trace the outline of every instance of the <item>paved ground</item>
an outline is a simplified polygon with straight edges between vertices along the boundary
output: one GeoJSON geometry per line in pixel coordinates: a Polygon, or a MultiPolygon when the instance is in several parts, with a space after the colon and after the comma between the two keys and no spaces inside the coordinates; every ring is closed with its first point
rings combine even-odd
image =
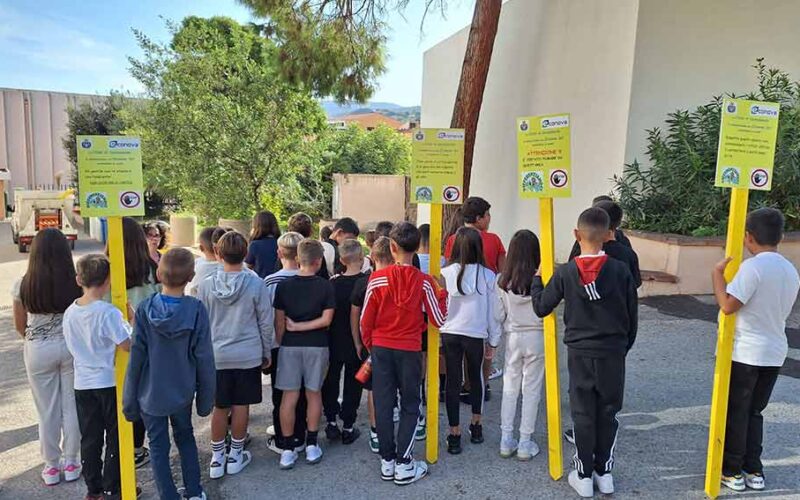
{"type": "MultiPolygon", "coordinates": [[[[648,299],[642,303],[639,341],[629,356],[626,401],[620,420],[622,425],[617,451],[616,498],[703,498],[703,482],[715,336],[715,313],[709,298],[681,298],[648,299]]],[[[378,480],[378,459],[368,449],[364,439],[349,447],[321,442],[326,454],[321,464],[313,467],[302,463],[293,471],[279,471],[277,456],[265,448],[264,431],[271,422],[268,384],[264,386],[265,403],[254,408],[251,430],[255,438],[251,446],[255,461],[242,474],[212,483],[206,476],[209,458],[208,421],[196,419],[205,486],[211,498],[454,498],[477,499],[514,498],[574,498],[566,481],[552,482],[547,474],[546,452],[526,464],[498,456],[500,391],[500,380],[492,382],[495,397],[488,403],[485,424],[486,443],[478,446],[467,443],[461,456],[441,455],[439,462],[431,467],[431,477],[404,489],[378,480]]],[[[12,331],[9,311],[0,311],[0,499],[81,499],[83,484],[62,485],[48,489],[40,485],[36,418],[22,363],[21,342],[12,331]]],[[[800,499],[800,375],[800,316],[792,318],[790,331],[791,357],[778,381],[770,407],[766,411],[765,460],[769,490],[749,497],[800,499]]],[[[156,498],[149,469],[138,474],[147,499],[156,498]]],[[[541,408],[536,440],[545,448],[545,416],[541,408]]],[[[568,423],[565,369],[562,365],[564,425],[568,423]]],[[[565,466],[573,450],[565,443],[565,466]]],[[[358,424],[366,430],[363,414],[358,424]]],[[[441,427],[447,424],[442,414],[441,427]]]]}

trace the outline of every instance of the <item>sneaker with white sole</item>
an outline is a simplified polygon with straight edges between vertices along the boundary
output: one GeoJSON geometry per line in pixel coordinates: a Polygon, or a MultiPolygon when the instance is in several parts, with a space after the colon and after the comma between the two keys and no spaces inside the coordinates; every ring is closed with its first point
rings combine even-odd
{"type": "Polygon", "coordinates": [[[746,490],[746,483],[744,477],[740,474],[732,476],[727,476],[723,475],[721,478],[721,484],[734,491],[740,492],[746,490]]]}
{"type": "Polygon", "coordinates": [[[611,473],[606,473],[602,475],[599,475],[595,472],[593,472],[593,483],[597,488],[599,492],[605,495],[610,495],[614,493],[614,486],[613,477],[611,473]]]}
{"type": "Polygon", "coordinates": [[[316,445],[310,445],[305,447],[306,461],[309,464],[316,464],[320,462],[323,456],[323,452],[320,446],[315,444],[316,445]]]}
{"type": "Polygon", "coordinates": [[[287,470],[293,468],[298,458],[298,453],[292,450],[284,450],[281,455],[280,464],[280,469],[287,470]]]}
{"type": "Polygon", "coordinates": [[[578,494],[580,496],[584,498],[592,498],[594,494],[593,482],[591,477],[587,478],[580,478],[577,470],[570,471],[568,478],[568,483],[578,494]]]}
{"type": "Polygon", "coordinates": [[[489,376],[489,380],[494,380],[503,376],[504,370],[503,372],[503,368],[494,368],[491,372],[489,376]]]}
{"type": "Polygon", "coordinates": [[[198,496],[190,497],[189,500],[207,500],[207,497],[205,492],[203,491],[200,496],[198,496]]]}
{"type": "Polygon", "coordinates": [[[82,468],[81,464],[77,463],[71,463],[67,462],[63,470],[64,474],[64,478],[66,482],[72,482],[78,480],[80,477],[82,472],[82,468]]]}
{"type": "Polygon", "coordinates": [[[407,485],[417,481],[425,477],[428,472],[428,464],[423,461],[412,460],[407,463],[396,463],[395,466],[394,483],[397,485],[407,485]]]}
{"type": "Polygon", "coordinates": [[[517,458],[521,461],[527,461],[538,455],[540,453],[540,449],[538,445],[535,441],[532,440],[520,441],[517,453],[517,458]]]}
{"type": "Polygon", "coordinates": [[[211,479],[217,479],[222,478],[225,474],[225,469],[226,459],[225,455],[222,455],[221,462],[216,460],[215,461],[212,455],[212,460],[210,466],[210,470],[209,475],[211,479]]]}
{"type": "Polygon", "coordinates": [[[567,429],[569,430],[565,431],[563,435],[565,440],[571,444],[575,445],[575,442],[574,429],[567,429]]]}
{"type": "Polygon", "coordinates": [[[744,475],[746,487],[755,490],[765,490],[765,481],[763,473],[758,473],[750,474],[745,472],[744,475]]]}
{"type": "Polygon", "coordinates": [[[267,448],[277,454],[280,455],[284,452],[282,447],[278,445],[276,436],[272,435],[274,436],[269,436],[267,440],[267,448]]]}
{"type": "Polygon", "coordinates": [[[227,461],[227,466],[226,470],[227,474],[237,474],[243,470],[252,460],[252,454],[248,451],[244,450],[237,454],[232,454],[228,456],[227,461]]]}
{"type": "Polygon", "coordinates": [[[271,436],[275,436],[276,434],[274,425],[269,425],[271,426],[268,426],[266,431],[267,435],[271,436]]]}
{"type": "Polygon", "coordinates": [[[500,456],[504,458],[509,458],[513,456],[517,451],[518,447],[518,442],[515,438],[511,437],[502,437],[500,445],[500,456]]]}
{"type": "Polygon", "coordinates": [[[150,453],[148,448],[143,447],[140,449],[134,451],[134,460],[135,468],[138,469],[142,467],[150,462],[150,453]]]}
{"type": "Polygon", "coordinates": [[[393,481],[395,476],[395,469],[396,465],[394,460],[388,461],[381,459],[381,479],[385,481],[393,481]]]}
{"type": "Polygon", "coordinates": [[[415,431],[414,439],[417,441],[425,440],[427,435],[427,429],[425,416],[421,415],[418,419],[417,425],[415,431]]]}
{"type": "Polygon", "coordinates": [[[377,433],[371,430],[370,429],[369,438],[369,445],[371,452],[375,453],[379,453],[379,443],[377,433]]]}
{"type": "Polygon", "coordinates": [[[60,475],[60,471],[58,467],[50,467],[46,466],[41,472],[41,476],[43,481],[46,486],[54,486],[60,483],[61,478],[60,475]]]}

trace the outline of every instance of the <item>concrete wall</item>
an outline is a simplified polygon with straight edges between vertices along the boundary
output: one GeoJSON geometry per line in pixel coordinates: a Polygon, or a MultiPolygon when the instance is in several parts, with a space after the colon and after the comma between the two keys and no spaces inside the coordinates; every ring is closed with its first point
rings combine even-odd
{"type": "Polygon", "coordinates": [[[345,216],[354,218],[361,227],[374,223],[386,220],[394,222],[405,220],[406,194],[406,187],[405,176],[395,175],[333,174],[334,188],[332,214],[334,220],[345,216]]]}

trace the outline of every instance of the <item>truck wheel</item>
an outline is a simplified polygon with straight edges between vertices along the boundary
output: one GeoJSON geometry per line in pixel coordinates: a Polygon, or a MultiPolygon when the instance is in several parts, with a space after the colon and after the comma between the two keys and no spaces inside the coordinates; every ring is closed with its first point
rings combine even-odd
{"type": "Polygon", "coordinates": [[[75,249],[75,244],[76,240],[71,240],[69,241],[70,249],[73,250],[75,249]]]}
{"type": "Polygon", "coordinates": [[[27,246],[20,240],[18,243],[18,247],[19,253],[26,253],[27,251],[27,246]]]}

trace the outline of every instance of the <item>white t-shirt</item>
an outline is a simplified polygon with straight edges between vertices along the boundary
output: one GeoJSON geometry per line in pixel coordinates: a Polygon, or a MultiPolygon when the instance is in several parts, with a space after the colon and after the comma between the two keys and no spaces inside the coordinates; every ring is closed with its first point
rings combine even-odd
{"type": "Polygon", "coordinates": [[[333,276],[336,257],[336,253],[334,248],[332,244],[326,241],[320,243],[322,243],[324,254],[325,264],[326,264],[329,276],[333,276]]]}
{"type": "Polygon", "coordinates": [[[735,277],[727,287],[727,292],[745,305],[737,312],[733,356],[734,361],[754,366],[781,367],[788,353],[788,343],[786,335],[786,321],[792,309],[800,289],[800,278],[794,266],[778,252],[762,252],[744,261],[735,277]]]}
{"type": "Polygon", "coordinates": [[[67,348],[74,358],[74,388],[78,390],[100,389],[116,386],[114,366],[116,346],[131,337],[131,327],[123,318],[122,313],[113,305],[100,299],[85,306],[79,306],[76,301],[64,312],[63,329],[67,348]]]}

